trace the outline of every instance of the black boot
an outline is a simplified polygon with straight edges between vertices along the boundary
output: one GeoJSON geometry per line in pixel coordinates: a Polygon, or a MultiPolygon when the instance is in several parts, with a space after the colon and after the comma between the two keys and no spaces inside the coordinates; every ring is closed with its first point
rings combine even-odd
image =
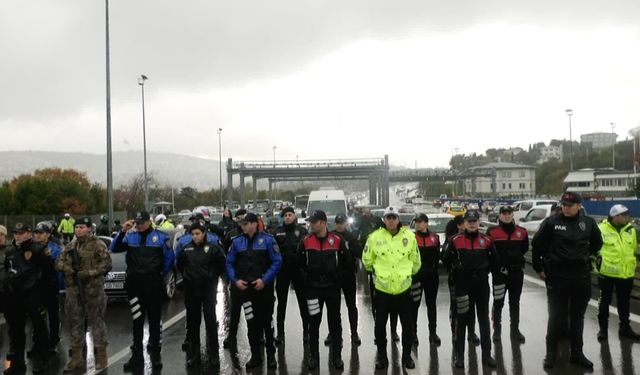
{"type": "Polygon", "coordinates": [[[439,346],[441,345],[441,340],[438,335],[434,332],[429,335],[429,342],[434,345],[439,346]]]}
{"type": "Polygon", "coordinates": [[[415,363],[411,356],[411,353],[407,351],[403,351],[402,358],[402,363],[405,368],[410,369],[414,369],[415,367],[415,363]]]}
{"type": "Polygon", "coordinates": [[[277,362],[274,351],[269,353],[267,353],[267,368],[272,369],[276,369],[277,367],[277,362]]]}
{"type": "Polygon", "coordinates": [[[333,366],[335,369],[342,370],[344,367],[344,363],[341,356],[341,350],[335,350],[335,348],[332,354],[332,360],[333,366]]]}
{"type": "Polygon", "coordinates": [[[251,345],[251,357],[247,363],[245,364],[246,369],[252,369],[261,365],[262,363],[261,347],[258,343],[254,343],[256,344],[251,345]]]}
{"type": "Polygon", "coordinates": [[[190,352],[189,351],[191,347],[191,344],[188,338],[185,337],[185,339],[182,344],[181,347],[182,351],[186,352],[190,352]]]}
{"type": "Polygon", "coordinates": [[[495,322],[494,320],[493,329],[493,335],[492,337],[494,342],[498,343],[501,342],[501,327],[502,327],[500,322],[495,322]]]}
{"type": "Polygon", "coordinates": [[[544,359],[543,364],[544,369],[551,369],[555,367],[556,358],[555,353],[547,353],[544,359]]]}
{"type": "Polygon", "coordinates": [[[464,352],[458,352],[457,351],[455,360],[454,365],[457,368],[464,368],[464,352]]]}
{"type": "Polygon", "coordinates": [[[220,364],[220,359],[218,349],[217,351],[217,347],[215,350],[208,350],[208,359],[210,366],[215,367],[219,366],[220,364]]]}
{"type": "Polygon", "coordinates": [[[513,339],[520,343],[525,343],[526,339],[525,337],[520,331],[517,326],[515,327],[512,326],[511,329],[510,335],[512,339],[513,339]]]}
{"type": "Polygon", "coordinates": [[[325,339],[324,342],[325,347],[330,345],[332,340],[330,332],[325,339]]]}
{"type": "Polygon", "coordinates": [[[188,354],[186,363],[188,368],[189,366],[190,368],[199,366],[201,364],[201,360],[200,351],[198,350],[192,350],[190,347],[188,354]]]}
{"type": "Polygon", "coordinates": [[[640,335],[634,332],[629,323],[620,323],[619,333],[619,337],[623,338],[627,338],[635,341],[639,341],[640,339],[640,335]]]}
{"type": "Polygon", "coordinates": [[[132,350],[132,354],[129,360],[123,364],[123,370],[126,372],[130,372],[134,370],[135,369],[142,367],[144,364],[144,360],[142,352],[142,349],[138,348],[133,348],[132,350]]]}
{"type": "Polygon", "coordinates": [[[593,368],[593,364],[590,360],[586,358],[583,352],[579,352],[577,353],[572,353],[570,357],[570,362],[574,364],[578,365],[586,369],[591,369],[593,368]]]}
{"type": "Polygon", "coordinates": [[[489,354],[483,354],[482,356],[482,360],[483,364],[484,364],[491,368],[496,368],[497,366],[496,360],[489,354]]]}
{"type": "Polygon", "coordinates": [[[232,338],[231,336],[227,336],[223,341],[223,347],[226,348],[224,349],[235,348],[237,344],[237,342],[234,335],[232,338]]]}
{"type": "MultiPolygon", "coordinates": [[[[161,349],[158,347],[154,347],[150,352],[150,361],[153,369],[157,370],[162,368],[163,366],[161,356],[161,349]]],[[[197,348],[198,352],[198,357],[199,355],[199,347],[197,348]]]]}
{"type": "Polygon", "coordinates": [[[388,367],[388,359],[386,349],[386,347],[384,348],[379,347],[377,351],[377,355],[375,365],[376,369],[384,369],[388,367]]]}

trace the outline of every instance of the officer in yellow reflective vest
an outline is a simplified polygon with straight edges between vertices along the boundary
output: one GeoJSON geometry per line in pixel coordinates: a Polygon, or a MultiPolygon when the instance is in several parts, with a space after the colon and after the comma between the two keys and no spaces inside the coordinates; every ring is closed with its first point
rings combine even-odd
{"type": "Polygon", "coordinates": [[[640,340],[640,336],[633,331],[630,325],[629,315],[630,296],[633,285],[637,262],[635,254],[637,247],[637,231],[630,223],[630,213],[628,208],[620,204],[616,204],[610,209],[609,216],[598,225],[603,237],[603,245],[599,252],[596,264],[599,272],[599,281],[600,293],[598,318],[600,329],[597,335],[599,341],[608,340],[608,328],[609,306],[612,300],[613,290],[615,286],[618,313],[620,321],[619,336],[636,340],[640,340]]]}
{"type": "Polygon", "coordinates": [[[421,266],[421,261],[415,234],[400,225],[398,209],[389,206],[384,213],[384,227],[378,229],[370,234],[367,240],[362,257],[363,264],[368,272],[373,272],[375,276],[375,297],[374,302],[376,311],[375,322],[375,335],[377,350],[376,369],[382,369],[388,367],[386,329],[388,317],[391,312],[395,312],[399,315],[402,326],[402,342],[403,346],[402,363],[406,368],[411,369],[415,368],[415,364],[411,357],[411,348],[414,340],[413,317],[413,303],[411,295],[412,276],[418,272],[421,266]]]}

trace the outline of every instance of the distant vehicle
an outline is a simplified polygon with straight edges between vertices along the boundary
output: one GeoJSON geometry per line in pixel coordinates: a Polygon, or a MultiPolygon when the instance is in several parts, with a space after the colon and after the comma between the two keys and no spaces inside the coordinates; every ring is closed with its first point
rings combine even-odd
{"type": "Polygon", "coordinates": [[[347,201],[344,192],[341,190],[319,190],[315,191],[310,191],[306,213],[309,215],[316,210],[321,210],[325,212],[328,219],[327,223],[331,231],[335,225],[334,219],[336,215],[341,213],[346,215],[349,211],[348,210],[347,201]]]}
{"type": "Polygon", "coordinates": [[[306,210],[309,198],[309,195],[298,195],[294,197],[294,209],[306,210]]]}
{"type": "Polygon", "coordinates": [[[409,213],[413,214],[415,212],[414,210],[414,206],[410,204],[405,204],[404,206],[403,204],[399,210],[400,213],[409,213]]]}
{"type": "Polygon", "coordinates": [[[403,227],[410,227],[412,223],[414,218],[415,218],[415,214],[413,213],[404,213],[400,212],[399,215],[400,222],[403,227]]]}
{"type": "Polygon", "coordinates": [[[551,205],[557,202],[554,200],[544,200],[533,199],[529,200],[518,201],[513,204],[514,211],[514,220],[517,225],[521,218],[525,216],[529,210],[535,206],[542,205],[551,205]]]}
{"type": "Polygon", "coordinates": [[[254,204],[254,210],[257,212],[264,212],[268,211],[271,207],[271,201],[268,199],[257,199],[254,204]]]}
{"type": "Polygon", "coordinates": [[[497,202],[495,201],[484,201],[481,208],[484,213],[487,213],[493,209],[497,204],[497,202]]]}
{"type": "Polygon", "coordinates": [[[173,213],[173,204],[170,202],[161,201],[153,203],[151,210],[151,215],[154,216],[160,214],[169,215],[173,213]]]}
{"type": "MultiPolygon", "coordinates": [[[[439,234],[440,242],[443,246],[446,238],[445,233],[446,226],[449,221],[454,218],[454,215],[449,214],[445,213],[440,213],[432,214],[428,213],[429,223],[429,231],[439,234]]],[[[415,231],[415,224],[413,221],[410,228],[415,231]]]]}
{"type": "Polygon", "coordinates": [[[433,199],[432,206],[436,208],[440,208],[442,205],[442,201],[439,199],[435,199],[434,201],[433,199]]]}
{"type": "Polygon", "coordinates": [[[479,204],[477,203],[468,203],[466,207],[467,207],[467,210],[474,210],[478,211],[479,209],[479,204]]]}
{"type": "Polygon", "coordinates": [[[454,216],[460,216],[465,214],[467,210],[466,209],[465,207],[458,205],[453,204],[449,206],[446,213],[447,213],[454,216]]]}

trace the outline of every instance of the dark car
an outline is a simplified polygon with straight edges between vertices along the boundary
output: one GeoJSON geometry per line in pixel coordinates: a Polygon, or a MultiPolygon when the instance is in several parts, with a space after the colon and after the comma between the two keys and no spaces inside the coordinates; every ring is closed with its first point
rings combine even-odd
{"type": "MultiPolygon", "coordinates": [[[[104,276],[104,288],[106,293],[109,298],[127,298],[126,279],[126,252],[120,252],[118,253],[110,253],[112,261],[112,268],[110,272],[104,276]]],[[[176,286],[183,280],[175,265],[172,270],[164,276],[165,280],[165,294],[166,298],[171,299],[175,296],[176,286]]],[[[184,229],[169,229],[163,231],[170,235],[172,250],[178,238],[184,234],[184,229]]],[[[99,237],[109,248],[113,239],[109,237],[101,236],[99,237]]]]}

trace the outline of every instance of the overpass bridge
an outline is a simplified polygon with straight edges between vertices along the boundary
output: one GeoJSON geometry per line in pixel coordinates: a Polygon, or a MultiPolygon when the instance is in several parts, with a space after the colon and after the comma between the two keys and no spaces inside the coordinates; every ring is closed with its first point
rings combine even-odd
{"type": "Polygon", "coordinates": [[[269,190],[271,194],[275,183],[286,181],[315,181],[338,180],[369,180],[369,194],[370,204],[385,206],[389,205],[389,167],[388,154],[381,158],[343,159],[309,160],[252,161],[234,161],[229,157],[226,167],[228,180],[227,185],[227,192],[228,206],[232,200],[233,175],[239,175],[240,185],[240,196],[239,201],[241,207],[245,207],[245,182],[246,178],[251,178],[254,195],[257,191],[257,181],[261,179],[267,179],[269,183],[269,190]]]}
{"type": "Polygon", "coordinates": [[[470,191],[471,195],[475,195],[476,179],[481,178],[490,178],[494,197],[496,193],[496,169],[494,168],[488,173],[461,172],[453,170],[439,169],[423,168],[421,169],[408,169],[391,171],[389,174],[389,182],[443,182],[452,181],[458,184],[461,182],[469,181],[470,191]]]}

